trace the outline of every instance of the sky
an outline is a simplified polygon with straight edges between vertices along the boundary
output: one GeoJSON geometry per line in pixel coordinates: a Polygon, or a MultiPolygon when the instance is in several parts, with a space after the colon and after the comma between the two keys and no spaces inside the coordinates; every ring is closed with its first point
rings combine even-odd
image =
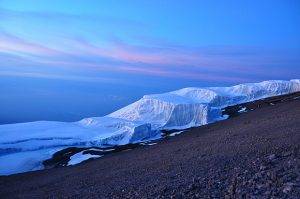
{"type": "Polygon", "coordinates": [[[300,0],[189,0],[185,1],[177,0],[112,0],[108,1],[90,0],[0,0],[0,123],[10,123],[42,120],[75,121],[85,117],[105,115],[138,99],[146,94],[164,92],[190,86],[225,86],[248,82],[254,82],[272,79],[287,79],[300,78],[300,0]]]}

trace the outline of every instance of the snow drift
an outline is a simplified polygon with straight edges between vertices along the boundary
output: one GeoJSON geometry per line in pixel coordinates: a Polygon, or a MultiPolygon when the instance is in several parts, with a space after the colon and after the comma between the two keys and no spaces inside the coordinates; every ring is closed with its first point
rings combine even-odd
{"type": "Polygon", "coordinates": [[[224,107],[268,97],[300,91],[300,80],[280,81],[282,80],[274,80],[257,83],[242,84],[230,87],[186,88],[162,94],[146,95],[139,100],[115,112],[103,117],[87,118],[77,122],[60,122],[42,121],[16,124],[0,125],[0,174],[9,174],[33,170],[42,168],[41,162],[49,157],[57,151],[70,146],[96,146],[119,145],[144,141],[146,140],[159,138],[161,129],[183,129],[191,127],[198,126],[224,119],[221,111],[224,107]]]}

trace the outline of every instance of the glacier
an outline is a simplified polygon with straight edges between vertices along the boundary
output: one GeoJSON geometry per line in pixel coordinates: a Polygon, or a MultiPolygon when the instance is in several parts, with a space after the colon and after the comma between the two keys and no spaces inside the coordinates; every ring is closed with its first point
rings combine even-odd
{"type": "Polygon", "coordinates": [[[86,118],[76,122],[66,122],[42,121],[23,123],[0,125],[0,175],[4,175],[42,169],[42,161],[51,157],[55,152],[71,146],[86,147],[99,146],[103,147],[107,146],[122,145],[130,143],[136,143],[154,139],[158,139],[161,135],[160,130],[177,129],[179,130],[203,125],[227,118],[222,115],[222,109],[227,106],[243,103],[273,96],[291,93],[300,91],[300,79],[289,80],[291,81],[275,80],[271,80],[258,83],[249,83],[228,87],[207,87],[203,88],[191,87],[160,94],[145,95],[139,100],[108,115],[101,117],[86,118]]]}

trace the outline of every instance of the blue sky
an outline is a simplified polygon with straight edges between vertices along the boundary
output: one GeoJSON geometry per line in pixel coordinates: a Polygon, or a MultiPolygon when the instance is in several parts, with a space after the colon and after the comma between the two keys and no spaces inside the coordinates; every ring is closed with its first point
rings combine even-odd
{"type": "Polygon", "coordinates": [[[133,101],[147,93],[162,92],[188,86],[230,85],[245,82],[252,82],[270,79],[283,79],[300,78],[300,2],[296,0],[269,0],[236,1],[226,0],[150,1],[140,1],[58,0],[0,0],[0,93],[0,108],[5,111],[0,114],[0,121],[21,121],[45,119],[58,120],[74,120],[87,116],[102,115],[133,101]],[[47,114],[38,114],[43,111],[47,114]]]}

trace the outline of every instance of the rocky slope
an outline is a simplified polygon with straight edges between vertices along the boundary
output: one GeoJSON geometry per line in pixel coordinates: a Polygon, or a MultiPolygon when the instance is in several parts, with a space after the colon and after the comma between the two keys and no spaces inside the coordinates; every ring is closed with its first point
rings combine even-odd
{"type": "Polygon", "coordinates": [[[296,93],[287,97],[281,97],[249,103],[225,109],[226,114],[231,115],[229,119],[191,129],[177,136],[164,139],[151,146],[143,146],[132,149],[106,155],[101,158],[70,167],[65,167],[0,177],[0,198],[23,198],[42,197],[55,198],[60,197],[83,198],[272,198],[299,198],[300,192],[300,93],[296,93]],[[237,112],[245,107],[250,110],[243,113],[237,112]]]}

